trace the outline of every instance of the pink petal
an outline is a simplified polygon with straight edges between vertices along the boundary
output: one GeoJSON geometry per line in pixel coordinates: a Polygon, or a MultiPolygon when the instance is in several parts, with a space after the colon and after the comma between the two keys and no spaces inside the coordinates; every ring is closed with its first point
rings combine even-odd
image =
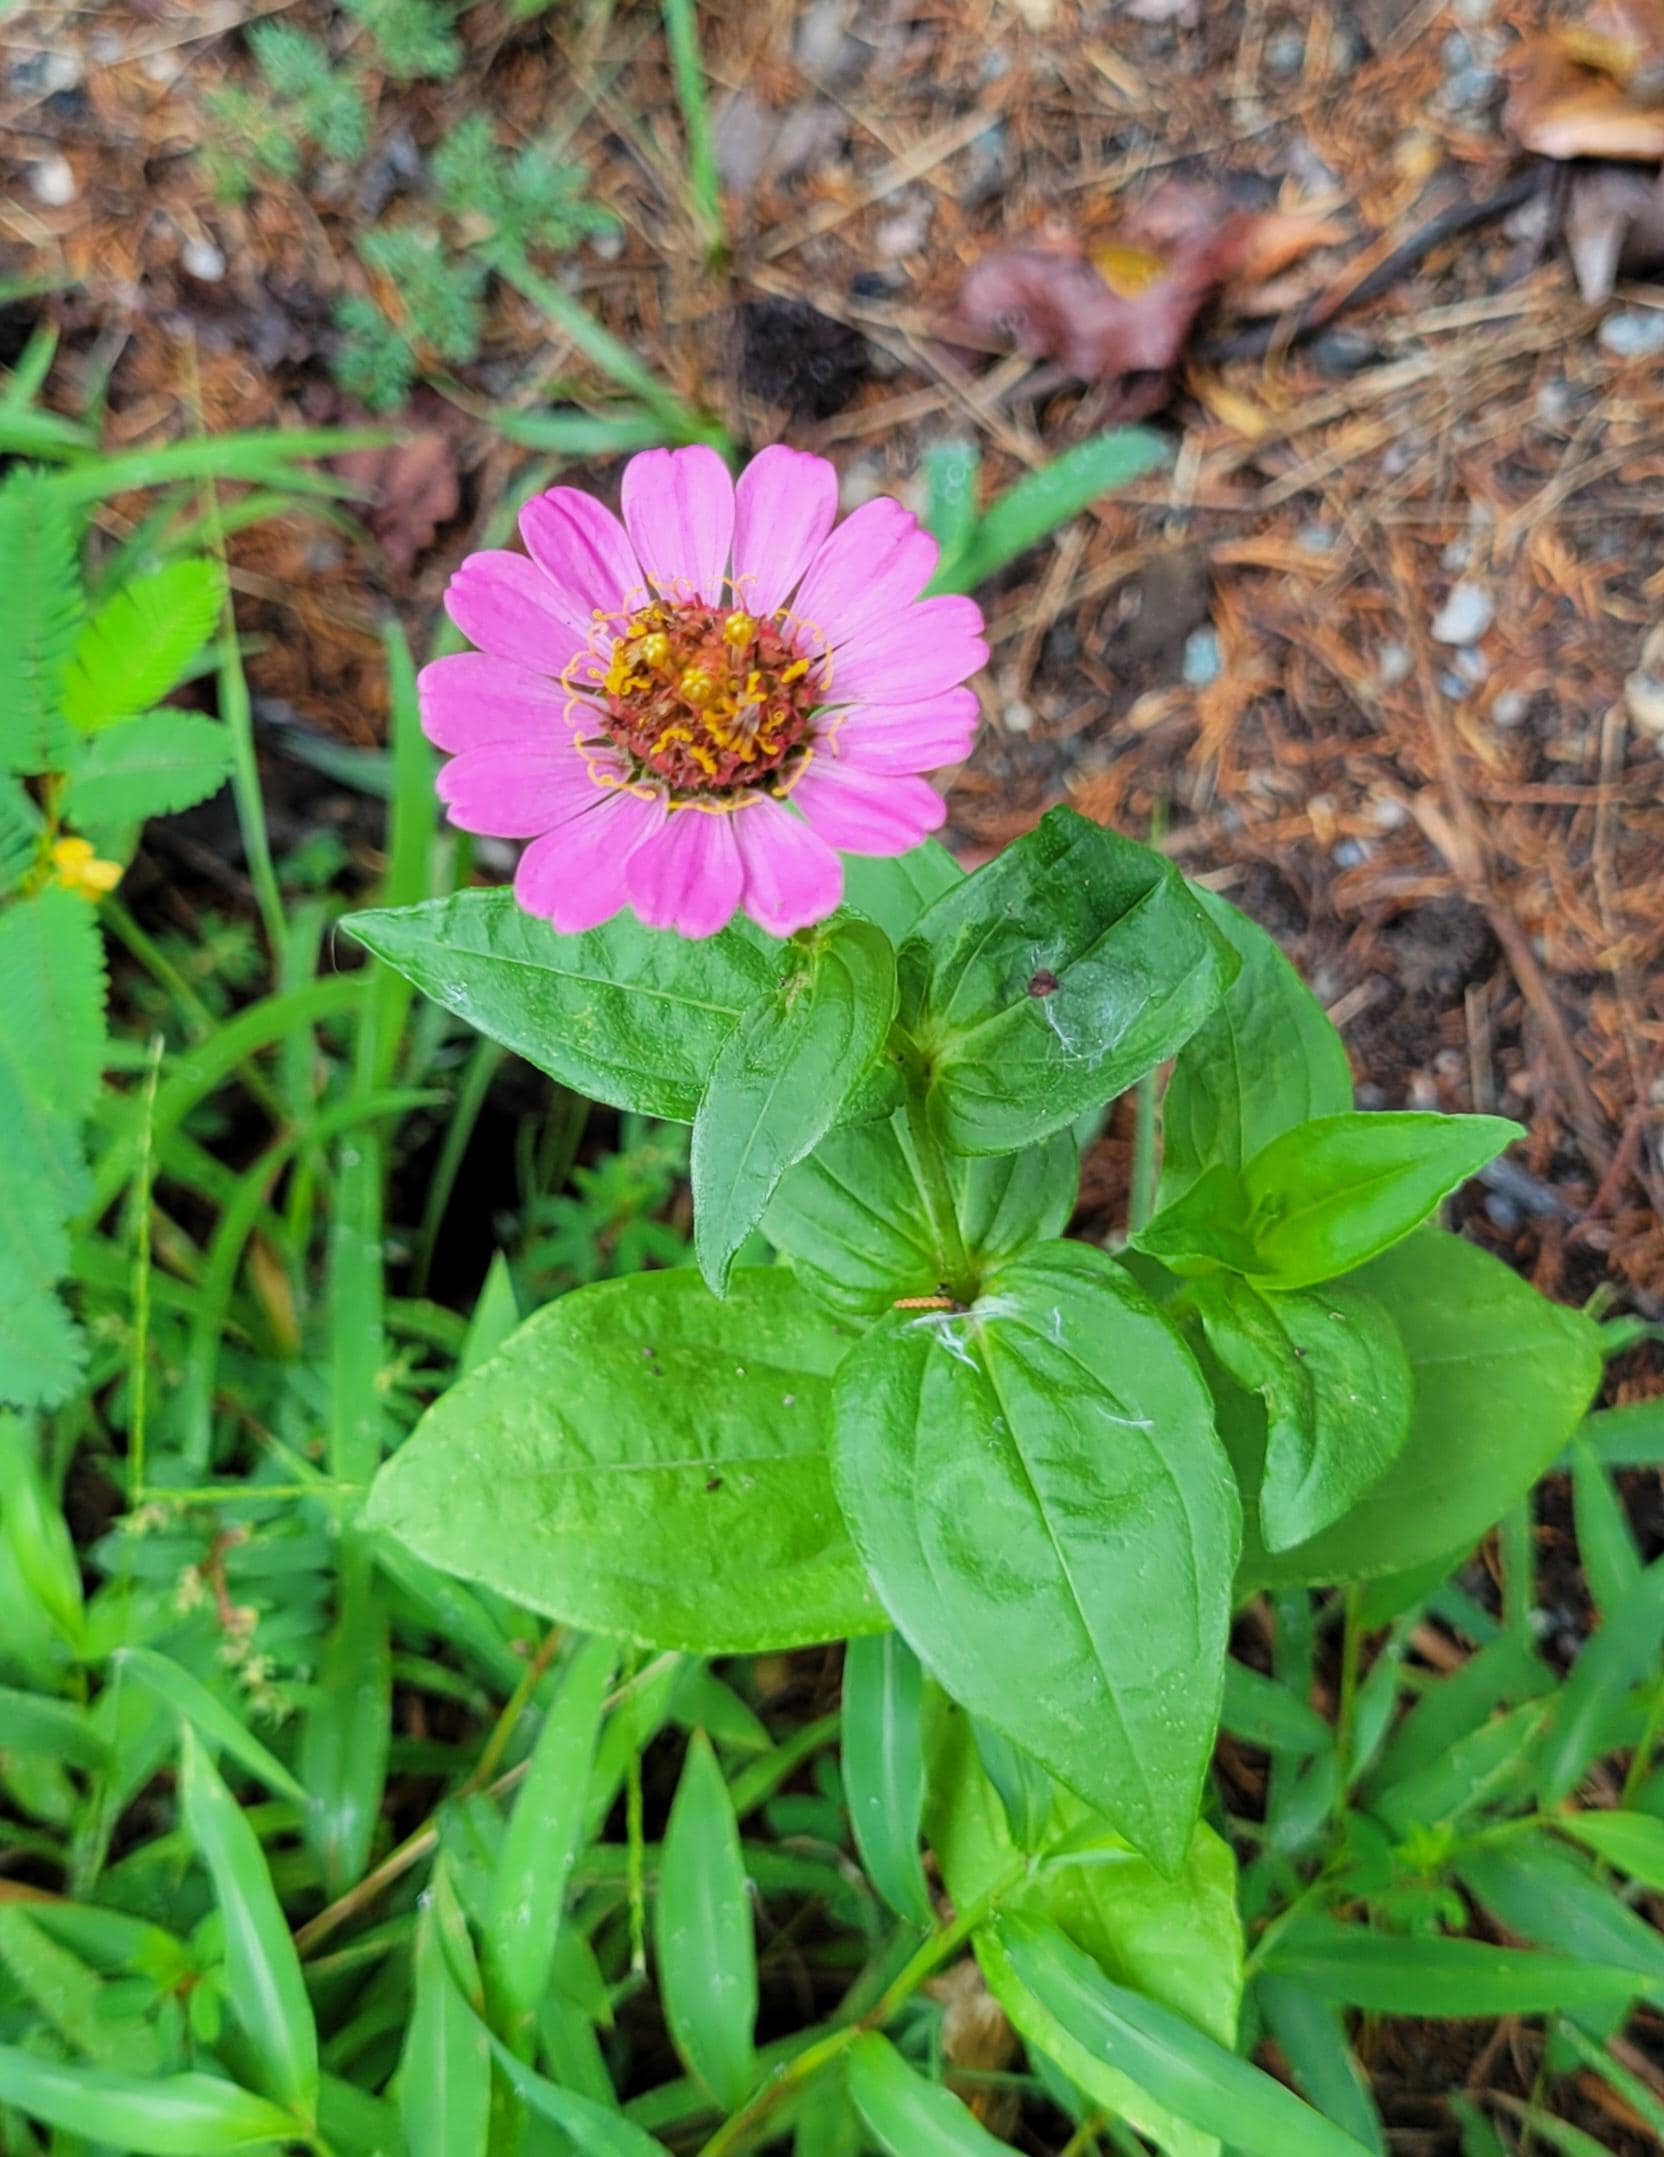
{"type": "Polygon", "coordinates": [[[482,652],[464,652],[441,658],[424,667],[416,678],[423,730],[440,749],[455,752],[496,744],[516,743],[532,748],[570,737],[573,729],[567,718],[568,694],[557,682],[482,652]]]}
{"type": "Polygon", "coordinates": [[[660,449],[637,454],[626,466],[621,487],[624,521],[642,569],[666,597],[698,597],[715,606],[722,598],[735,514],[734,487],[726,466],[713,448],[695,445],[672,451],[660,449]]]}
{"type": "Polygon", "coordinates": [[[710,812],[685,807],[672,813],[663,829],[632,854],[625,879],[629,901],[640,919],[649,926],[675,930],[689,938],[709,937],[727,925],[738,906],[744,877],[733,827],[738,812],[710,812]]]}
{"type": "Polygon", "coordinates": [[[576,488],[556,487],[528,501],[520,511],[519,528],[531,557],[551,583],[555,605],[561,615],[587,638],[595,615],[614,615],[645,603],[648,591],[623,526],[598,500],[576,488]]]}
{"type": "Polygon", "coordinates": [[[962,687],[917,704],[863,705],[828,716],[835,724],[833,756],[868,772],[899,775],[934,771],[962,760],[972,745],[979,719],[979,705],[974,692],[962,687]]]}
{"type": "Polygon", "coordinates": [[[538,567],[525,556],[502,550],[487,550],[467,557],[454,575],[445,594],[445,607],[454,623],[478,647],[495,657],[515,662],[544,677],[558,677],[571,659],[586,648],[588,636],[562,617],[553,588],[538,567]]]}
{"type": "Polygon", "coordinates": [[[568,743],[531,750],[519,745],[479,747],[452,758],[439,773],[435,788],[452,824],[459,829],[506,838],[532,838],[553,830],[591,807],[600,788],[594,773],[575,747],[568,743]]]}
{"type": "Polygon", "coordinates": [[[843,889],[843,868],[838,856],[827,843],[777,801],[761,794],[732,817],[744,872],[743,906],[746,913],[769,933],[782,938],[829,916],[840,905],[843,889]]]}
{"type": "Polygon", "coordinates": [[[662,796],[649,801],[622,790],[598,792],[593,806],[558,829],[534,840],[521,857],[514,882],[515,898],[526,911],[547,918],[560,933],[580,933],[608,919],[628,903],[624,875],[633,852],[661,827],[666,811],[662,796]]]}
{"type": "Polygon", "coordinates": [[[777,445],[762,450],[747,466],[737,483],[733,551],[735,593],[748,610],[769,616],[784,603],[831,530],[837,515],[838,486],[835,468],[823,458],[777,445]]]}
{"type": "Polygon", "coordinates": [[[911,703],[932,698],[965,680],[987,662],[988,648],[982,636],[982,615],[974,601],[960,596],[939,596],[868,624],[857,638],[836,653],[831,673],[830,691],[838,702],[911,703]]]}
{"type": "Polygon", "coordinates": [[[891,499],[879,498],[860,506],[826,542],[807,569],[792,608],[797,617],[818,629],[826,642],[836,647],[860,632],[867,623],[905,608],[917,598],[936,568],[940,548],[911,514],[891,499]]]}
{"type": "Polygon", "coordinates": [[[945,822],[947,805],[923,777],[878,775],[817,755],[791,796],[820,838],[841,851],[865,855],[884,856],[906,852],[945,822]]]}

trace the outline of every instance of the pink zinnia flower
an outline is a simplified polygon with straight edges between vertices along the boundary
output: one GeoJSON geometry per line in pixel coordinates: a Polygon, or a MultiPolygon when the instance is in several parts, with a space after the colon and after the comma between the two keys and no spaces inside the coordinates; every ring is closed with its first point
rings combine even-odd
{"type": "Polygon", "coordinates": [[[781,446],[762,451],[735,484],[714,450],[692,447],[636,455],[622,477],[623,523],[587,494],[560,486],[527,503],[519,523],[530,556],[495,550],[468,557],[445,594],[448,613],[479,650],[435,661],[420,676],[423,727],[451,757],[438,782],[452,822],[472,832],[529,840],[514,881],[519,903],[566,933],[593,927],[628,904],[645,923],[698,938],[716,933],[741,909],[779,937],[830,915],[842,897],[841,852],[889,856],[912,848],[944,821],[945,806],[923,774],[965,756],[979,711],[965,680],[988,658],[979,610],[968,597],[920,598],[939,553],[913,516],[889,499],[865,503],[834,532],[838,483],[828,461],[781,446]]]}

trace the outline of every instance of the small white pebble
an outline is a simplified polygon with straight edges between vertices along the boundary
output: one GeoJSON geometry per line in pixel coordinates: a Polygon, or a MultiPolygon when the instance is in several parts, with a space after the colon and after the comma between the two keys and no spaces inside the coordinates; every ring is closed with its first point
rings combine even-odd
{"type": "Polygon", "coordinates": [[[61,155],[54,155],[31,167],[29,174],[29,186],[36,200],[46,207],[57,208],[67,206],[77,198],[78,187],[74,172],[67,158],[61,155]]]}
{"type": "Polygon", "coordinates": [[[1490,717],[1493,724],[1504,729],[1510,729],[1521,724],[1528,714],[1532,700],[1526,692],[1514,689],[1501,692],[1494,700],[1490,708],[1490,717]]]}
{"type": "Polygon", "coordinates": [[[1002,716],[1005,731],[1025,735],[1031,732],[1036,722],[1036,712],[1031,705],[1021,700],[1015,700],[1005,707],[1002,716]]]}
{"type": "Polygon", "coordinates": [[[200,237],[188,240],[181,251],[181,264],[188,274],[202,282],[211,283],[218,282],[224,277],[227,266],[225,256],[212,241],[200,237]]]}
{"type": "Polygon", "coordinates": [[[1664,311],[1643,311],[1637,310],[1610,316],[1602,323],[1597,334],[1600,345],[1615,357],[1625,360],[1655,355],[1664,350],[1664,311]]]}
{"type": "Polygon", "coordinates": [[[1378,829],[1385,833],[1401,829],[1409,820],[1410,812],[1404,803],[1395,797],[1385,795],[1375,803],[1373,809],[1373,819],[1378,829]]]}
{"type": "Polygon", "coordinates": [[[1389,641],[1381,646],[1377,658],[1377,676],[1382,685],[1389,688],[1400,685],[1410,677],[1414,666],[1413,656],[1408,646],[1399,641],[1389,641]]]}
{"type": "Polygon", "coordinates": [[[1495,617],[1495,601],[1484,587],[1470,581],[1462,581],[1453,586],[1444,606],[1431,623],[1431,634],[1435,640],[1446,645],[1467,646],[1476,642],[1490,626],[1495,617]]]}
{"type": "Polygon", "coordinates": [[[1630,717],[1643,731],[1664,737],[1664,680],[1646,671],[1638,671],[1627,677],[1625,684],[1625,700],[1630,717]]]}

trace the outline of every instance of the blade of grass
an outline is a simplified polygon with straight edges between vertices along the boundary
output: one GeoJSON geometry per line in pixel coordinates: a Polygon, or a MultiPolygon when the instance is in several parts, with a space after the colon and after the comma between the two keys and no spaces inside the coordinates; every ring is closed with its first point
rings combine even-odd
{"type": "Polygon", "coordinates": [[[693,218],[701,237],[708,262],[717,263],[726,252],[719,172],[715,156],[706,85],[693,0],[662,0],[662,9],[673,78],[684,121],[687,143],[689,196],[693,218]]]}

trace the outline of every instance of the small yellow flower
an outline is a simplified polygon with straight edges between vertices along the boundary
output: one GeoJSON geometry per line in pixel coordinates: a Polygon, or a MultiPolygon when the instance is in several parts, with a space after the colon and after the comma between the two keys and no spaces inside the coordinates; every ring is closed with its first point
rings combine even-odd
{"type": "Polygon", "coordinates": [[[49,853],[53,882],[93,902],[113,891],[121,879],[123,868],[119,863],[99,858],[90,842],[81,837],[69,836],[55,842],[49,853]]]}

